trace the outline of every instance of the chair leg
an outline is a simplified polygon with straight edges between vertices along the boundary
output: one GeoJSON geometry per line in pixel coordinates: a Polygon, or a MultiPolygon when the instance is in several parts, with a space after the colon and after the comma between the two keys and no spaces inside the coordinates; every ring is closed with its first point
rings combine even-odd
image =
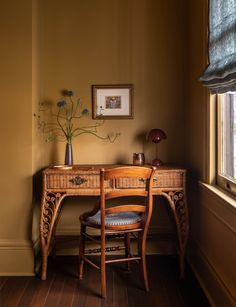
{"type": "MultiPolygon", "coordinates": [[[[125,254],[126,258],[130,257],[130,233],[125,233],[124,240],[125,238],[125,254]]],[[[127,266],[127,270],[130,271],[130,261],[128,261],[126,262],[127,266]]]]}
{"type": "Polygon", "coordinates": [[[82,280],[83,278],[83,273],[84,261],[82,257],[84,255],[85,249],[85,238],[84,234],[86,230],[86,225],[85,225],[82,223],[81,222],[81,227],[79,243],[79,279],[82,280]]]}
{"type": "Polygon", "coordinates": [[[101,234],[101,262],[100,266],[101,270],[101,292],[102,298],[106,298],[106,266],[105,259],[106,261],[105,248],[105,234],[101,234]]]}
{"type": "Polygon", "coordinates": [[[138,236],[138,251],[139,255],[141,258],[140,266],[142,274],[143,274],[143,279],[146,291],[149,291],[149,287],[147,274],[146,261],[146,237],[141,231],[138,236]]]}

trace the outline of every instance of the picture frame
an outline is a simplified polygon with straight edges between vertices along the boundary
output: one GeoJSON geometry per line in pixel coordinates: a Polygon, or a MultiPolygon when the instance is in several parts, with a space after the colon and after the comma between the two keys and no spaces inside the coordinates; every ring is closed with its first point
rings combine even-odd
{"type": "Polygon", "coordinates": [[[106,119],[133,119],[133,84],[119,84],[117,85],[92,85],[92,115],[93,119],[105,118],[106,119]]]}

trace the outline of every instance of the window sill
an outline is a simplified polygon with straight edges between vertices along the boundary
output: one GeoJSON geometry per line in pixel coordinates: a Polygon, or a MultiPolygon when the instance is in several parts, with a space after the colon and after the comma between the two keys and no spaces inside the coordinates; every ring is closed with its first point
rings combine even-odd
{"type": "Polygon", "coordinates": [[[200,186],[201,186],[206,190],[211,193],[213,197],[217,198],[217,202],[218,201],[223,205],[234,212],[234,215],[236,212],[236,198],[235,200],[234,196],[229,195],[226,191],[223,190],[219,187],[215,185],[212,185],[204,183],[200,181],[199,182],[200,186]]]}

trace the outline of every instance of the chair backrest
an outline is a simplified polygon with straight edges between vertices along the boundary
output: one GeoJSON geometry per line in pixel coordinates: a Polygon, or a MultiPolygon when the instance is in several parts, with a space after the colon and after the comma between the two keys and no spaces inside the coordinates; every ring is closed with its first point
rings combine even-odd
{"type": "MultiPolygon", "coordinates": [[[[154,173],[156,168],[154,167],[126,166],[107,169],[100,169],[100,199],[101,221],[101,227],[105,230],[105,215],[123,212],[139,212],[143,217],[142,222],[131,225],[131,228],[140,227],[141,224],[149,224],[152,212],[153,200],[152,193],[154,173]],[[107,201],[115,198],[118,199],[123,198],[122,204],[113,204],[111,208],[106,206],[107,201]],[[141,204],[139,203],[141,198],[141,204]]],[[[106,229],[121,229],[121,226],[106,226],[106,229]]],[[[125,225],[123,228],[126,229],[125,225]]]]}

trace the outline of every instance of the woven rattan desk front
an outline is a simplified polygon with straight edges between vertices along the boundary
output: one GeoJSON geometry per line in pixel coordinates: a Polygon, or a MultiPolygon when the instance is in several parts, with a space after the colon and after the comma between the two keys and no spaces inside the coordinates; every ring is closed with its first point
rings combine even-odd
{"type": "MultiPolygon", "coordinates": [[[[119,166],[117,165],[73,165],[72,167],[62,166],[53,166],[48,168],[43,171],[43,190],[41,206],[40,227],[40,234],[42,254],[42,264],[41,279],[45,280],[47,276],[47,260],[52,236],[60,211],[63,198],[70,196],[98,196],[100,192],[99,187],[99,172],[101,167],[105,168],[119,166]]],[[[153,193],[155,195],[161,195],[167,198],[169,204],[176,224],[178,239],[180,266],[180,275],[184,276],[184,259],[189,227],[189,223],[185,189],[186,175],[186,170],[178,167],[161,166],[156,169],[155,175],[153,193]]],[[[117,182],[111,182],[107,189],[112,188],[141,187],[145,184],[141,177],[134,181],[124,180],[117,182]]]]}

